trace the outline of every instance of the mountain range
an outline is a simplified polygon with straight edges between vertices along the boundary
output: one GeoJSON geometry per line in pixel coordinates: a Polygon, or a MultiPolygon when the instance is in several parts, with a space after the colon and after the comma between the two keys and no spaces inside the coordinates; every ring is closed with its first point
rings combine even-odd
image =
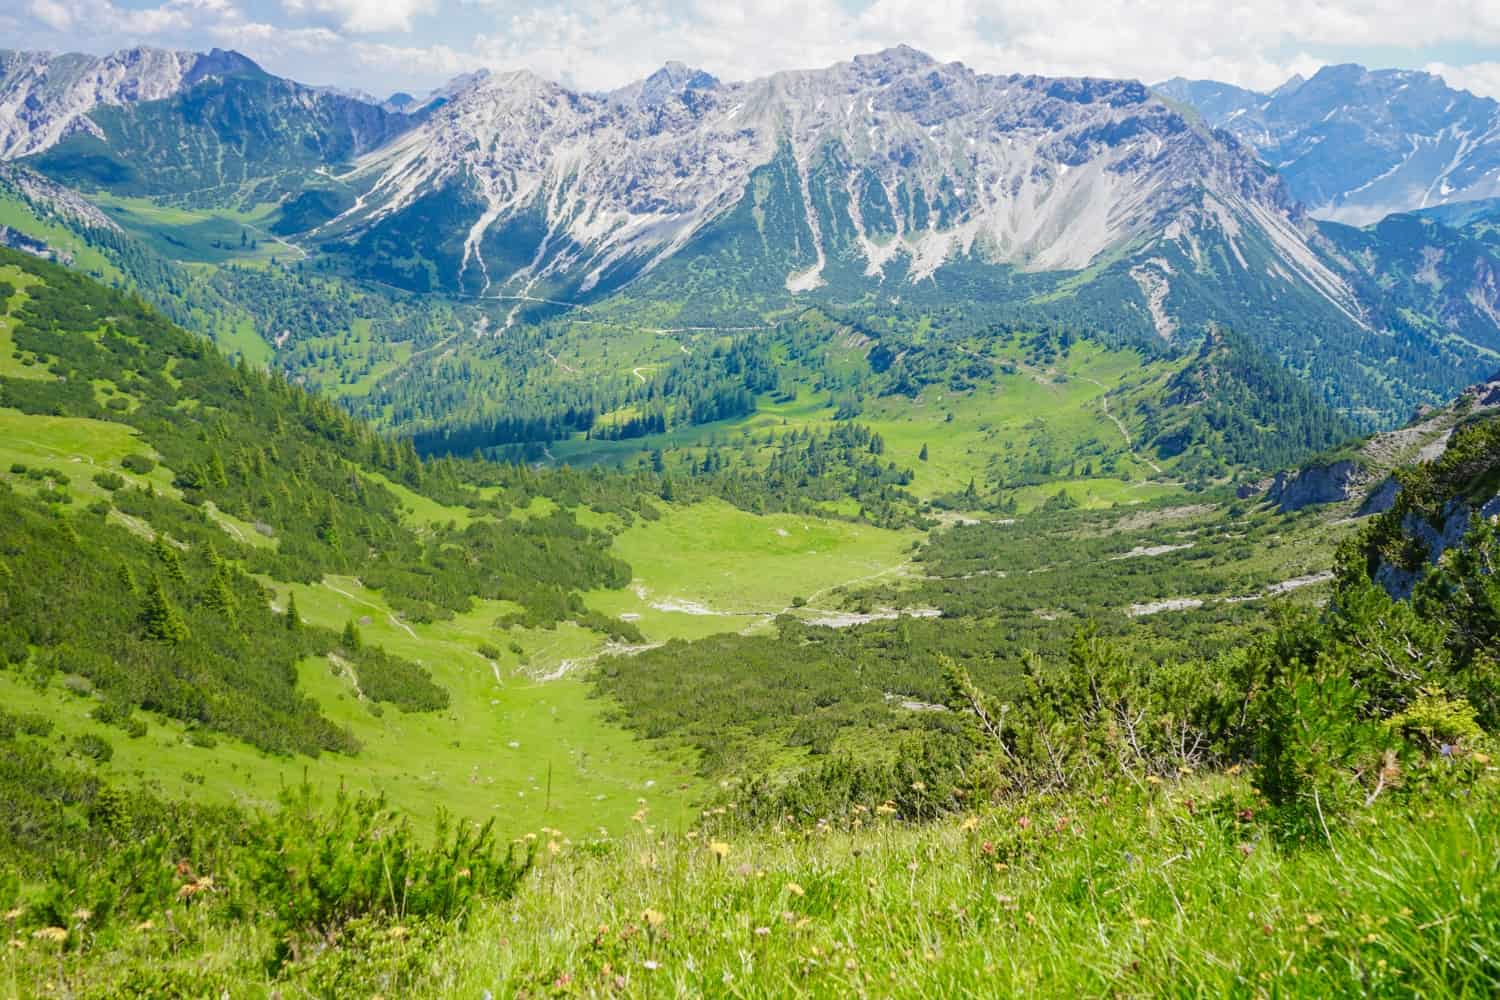
{"type": "Polygon", "coordinates": [[[829,66],[732,84],[678,63],[612,93],[577,92],[528,72],[470,74],[423,98],[376,99],[278,79],[235,52],[175,53],[138,49],[103,57],[0,54],[0,155],[89,195],[253,215],[294,253],[351,278],[456,300],[506,304],[502,325],[586,306],[627,318],[666,308],[680,325],[749,326],[807,302],[874,308],[968,301],[1034,321],[1064,321],[1149,351],[1174,350],[1222,326],[1239,329],[1359,421],[1388,423],[1487,374],[1500,356],[1500,265],[1493,231],[1478,224],[1384,214],[1496,193],[1495,103],[1453,90],[1427,74],[1331,67],[1265,96],[1219,84],[1172,80],[1153,89],[1132,81],[984,74],[903,46],[829,66]]]}
{"type": "Polygon", "coordinates": [[[1284,179],[1289,191],[1317,217],[1359,225],[1374,223],[1389,214],[1500,196],[1500,102],[1449,87],[1441,77],[1420,71],[1374,70],[1349,64],[1324,67],[1307,80],[1296,76],[1268,94],[1210,81],[1173,79],[1157,85],[1155,91],[1196,108],[1210,125],[1227,130],[1249,145],[1284,179]]]}

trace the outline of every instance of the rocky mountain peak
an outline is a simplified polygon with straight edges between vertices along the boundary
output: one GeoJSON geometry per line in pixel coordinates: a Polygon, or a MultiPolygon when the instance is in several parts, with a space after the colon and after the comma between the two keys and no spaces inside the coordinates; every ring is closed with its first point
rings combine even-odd
{"type": "Polygon", "coordinates": [[[248,57],[236,51],[213,48],[206,54],[197,57],[183,81],[183,85],[190,86],[207,77],[256,76],[265,75],[261,67],[248,57]]]}
{"type": "Polygon", "coordinates": [[[671,101],[684,98],[694,92],[709,91],[721,85],[717,78],[703,70],[689,66],[679,61],[669,61],[646,78],[618,89],[608,96],[617,103],[642,107],[659,107],[671,101]]]}
{"type": "Polygon", "coordinates": [[[114,52],[104,56],[26,52],[9,52],[0,57],[0,159],[15,158],[50,147],[71,132],[95,130],[86,115],[97,106],[125,104],[166,98],[191,85],[194,68],[208,58],[210,66],[229,64],[228,53],[211,58],[197,54],[142,46],[114,52]]]}
{"type": "Polygon", "coordinates": [[[873,53],[857,55],[852,61],[855,67],[864,73],[877,79],[937,66],[937,61],[933,57],[905,43],[873,53]]]}
{"type": "Polygon", "coordinates": [[[1173,81],[1162,88],[1176,99],[1195,105],[1211,124],[1230,130],[1279,171],[1294,195],[1317,217],[1357,225],[1369,225],[1392,213],[1500,196],[1500,103],[1449,87],[1440,76],[1413,70],[1372,70],[1355,63],[1325,66],[1306,80],[1297,76],[1270,94],[1244,93],[1210,81],[1173,81]]]}
{"type": "MultiPolygon", "coordinates": [[[[724,84],[686,65],[672,64],[612,94],[582,94],[526,73],[497,76],[465,92],[417,128],[363,159],[355,182],[367,188],[356,205],[321,229],[318,238],[345,240],[401,217],[432,193],[460,185],[478,205],[453,223],[465,235],[449,281],[476,294],[495,294],[546,282],[586,293],[611,275],[650,272],[743,204],[750,226],[777,225],[796,238],[783,270],[786,290],[797,293],[828,283],[834,266],[859,270],[872,280],[923,281],[949,262],[979,260],[1030,272],[1080,269],[1115,249],[1162,237],[1200,261],[1205,241],[1228,239],[1231,256],[1249,266],[1247,232],[1286,255],[1285,280],[1307,281],[1343,309],[1348,293],[1306,248],[1298,220],[1279,184],[1243,148],[1193,128],[1137,81],[989,75],[901,46],[818,69],[781,72],[759,80],[724,84]]],[[[1153,265],[1131,279],[1162,295],[1178,279],[1172,265],[1153,265]]]]}
{"type": "Polygon", "coordinates": [[[1272,91],[1269,96],[1274,97],[1281,97],[1293,93],[1306,83],[1306,78],[1300,74],[1295,74],[1272,91]]]}

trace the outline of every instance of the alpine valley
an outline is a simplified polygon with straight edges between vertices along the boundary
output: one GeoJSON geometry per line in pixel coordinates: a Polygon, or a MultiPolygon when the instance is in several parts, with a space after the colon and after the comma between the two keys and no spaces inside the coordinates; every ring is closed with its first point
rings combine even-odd
{"type": "Polygon", "coordinates": [[[1335,65],[1262,94],[1218,83],[994,75],[903,47],[738,82],[677,63],[607,93],[574,90],[531,73],[476,70],[424,95],[376,96],[280,79],[238,52],[0,53],[0,937],[0,997],[293,996],[1493,996],[1500,992],[1500,528],[1500,107],[1424,73],[1335,65]]]}

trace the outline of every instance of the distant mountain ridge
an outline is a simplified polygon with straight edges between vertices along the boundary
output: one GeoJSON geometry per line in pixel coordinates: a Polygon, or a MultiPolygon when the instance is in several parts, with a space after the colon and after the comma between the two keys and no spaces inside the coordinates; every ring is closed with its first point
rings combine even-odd
{"type": "Polygon", "coordinates": [[[743,327],[811,301],[843,306],[969,302],[1007,309],[1020,321],[1060,321],[1155,350],[1234,328],[1295,369],[1356,423],[1388,422],[1481,376],[1500,355],[1499,245],[1477,229],[1398,225],[1359,230],[1311,218],[1290,185],[1295,171],[1269,169],[1244,140],[1203,120],[1247,118],[1247,101],[1294,102],[1328,87],[1327,72],[1264,96],[1219,85],[1159,95],[1136,81],[989,75],[902,46],[827,66],[730,84],[676,62],[612,93],[580,93],[528,72],[466,74],[423,98],[395,94],[385,102],[276,78],[233,52],[196,57],[139,50],[110,57],[11,57],[0,92],[28,92],[54,110],[27,118],[24,164],[68,186],[201,209],[254,210],[299,259],[407,291],[515,304],[500,325],[578,306],[668,311],[677,324],[743,327]],[[46,90],[36,81],[46,75],[75,82],[46,90]],[[1183,106],[1195,93],[1208,112],[1183,106]]]}
{"type": "Polygon", "coordinates": [[[1227,129],[1255,149],[1284,178],[1290,191],[1317,217],[1358,225],[1373,223],[1389,214],[1500,196],[1500,103],[1449,87],[1440,77],[1415,70],[1370,70],[1351,64],[1324,67],[1309,79],[1294,78],[1269,95],[1213,81],[1171,79],[1155,86],[1155,91],[1196,108],[1212,126],[1227,129]]]}
{"type": "MultiPolygon", "coordinates": [[[[792,293],[818,288],[841,266],[876,282],[897,273],[919,282],[958,258],[972,257],[1030,272],[1080,269],[1178,222],[1176,236],[1201,226],[1222,231],[1221,220],[1266,231],[1276,243],[1303,244],[1295,208],[1270,176],[1241,151],[1192,126],[1135,82],[986,75],[902,47],[817,70],[780,73],[748,83],[726,84],[686,67],[668,67],[639,84],[605,95],[577,93],[525,72],[481,78],[400,139],[362,160],[349,182],[366,190],[351,207],[314,234],[320,238],[353,239],[401,227],[405,213],[423,214],[447,199],[464,239],[430,248],[442,274],[467,292],[512,291],[538,281],[587,293],[652,269],[679,252],[746,201],[764,249],[782,258],[781,284],[792,293]]],[[[1343,293],[1336,277],[1293,248],[1288,266],[1336,300],[1343,293]]]]}
{"type": "Polygon", "coordinates": [[[216,49],[203,53],[137,47],[98,57],[75,53],[57,55],[0,49],[0,159],[11,159],[42,151],[74,133],[98,134],[88,114],[96,108],[159,100],[174,95],[209,76],[264,75],[255,63],[238,53],[216,49]]]}

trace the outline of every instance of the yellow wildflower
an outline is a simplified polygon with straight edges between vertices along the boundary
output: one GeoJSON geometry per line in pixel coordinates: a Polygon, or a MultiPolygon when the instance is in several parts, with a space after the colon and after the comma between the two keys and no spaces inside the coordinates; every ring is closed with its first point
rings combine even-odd
{"type": "Polygon", "coordinates": [[[727,858],[730,852],[730,845],[722,841],[712,841],[709,845],[709,851],[720,859],[727,858]]]}
{"type": "Polygon", "coordinates": [[[786,887],[787,891],[791,894],[798,897],[802,897],[806,894],[804,888],[795,882],[787,882],[786,887]]]}
{"type": "Polygon", "coordinates": [[[980,822],[978,817],[971,815],[964,820],[960,827],[963,832],[970,832],[977,828],[980,822]]]}
{"type": "Polygon", "coordinates": [[[653,928],[661,925],[666,919],[664,913],[648,908],[642,911],[641,916],[642,921],[649,927],[653,928]]]}

